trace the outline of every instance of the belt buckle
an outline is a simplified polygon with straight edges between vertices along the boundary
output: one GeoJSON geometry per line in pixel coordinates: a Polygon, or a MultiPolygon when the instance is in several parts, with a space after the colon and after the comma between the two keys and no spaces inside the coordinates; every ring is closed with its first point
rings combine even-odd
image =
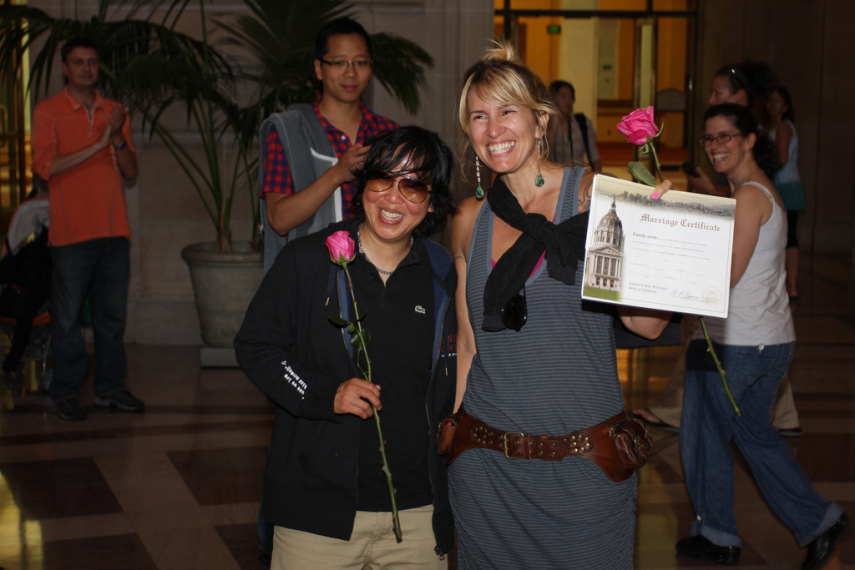
{"type": "Polygon", "coordinates": [[[522,456],[518,457],[509,455],[508,440],[508,435],[515,435],[524,436],[524,433],[519,431],[511,431],[509,432],[504,432],[502,436],[504,451],[505,456],[510,459],[523,459],[526,457],[522,456]]]}

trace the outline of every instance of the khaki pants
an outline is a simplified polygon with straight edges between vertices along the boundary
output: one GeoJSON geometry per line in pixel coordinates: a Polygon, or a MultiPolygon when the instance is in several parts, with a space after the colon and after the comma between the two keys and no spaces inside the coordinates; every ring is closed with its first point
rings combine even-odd
{"type": "MultiPolygon", "coordinates": [[[[675,366],[674,370],[665,390],[648,409],[661,421],[680,428],[683,403],[683,391],[686,369],[686,350],[693,332],[699,325],[697,317],[685,315],[683,321],[683,338],[687,339],[684,343],[682,352],[675,366]]],[[[778,390],[777,397],[773,410],[773,426],[779,429],[792,429],[799,426],[799,420],[797,411],[795,407],[789,375],[781,381],[778,390]]]]}
{"type": "Polygon", "coordinates": [[[433,570],[447,570],[447,558],[440,559],[434,550],[436,543],[432,527],[433,506],[429,506],[399,511],[403,537],[403,542],[397,543],[393,531],[391,513],[357,512],[352,535],[349,541],[341,540],[276,526],[274,537],[274,547],[271,566],[271,570],[321,570],[334,569],[371,570],[405,568],[433,570]]]}

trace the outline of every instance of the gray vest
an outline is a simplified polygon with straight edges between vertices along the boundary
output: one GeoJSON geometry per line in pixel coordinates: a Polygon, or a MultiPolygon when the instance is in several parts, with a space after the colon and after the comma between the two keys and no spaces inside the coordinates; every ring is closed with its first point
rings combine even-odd
{"type": "MultiPolygon", "coordinates": [[[[260,180],[264,179],[263,158],[266,154],[267,138],[271,130],[275,128],[280,139],[292,178],[295,192],[301,191],[311,184],[338,161],[335,151],[312,106],[307,104],[293,104],[284,111],[268,117],[263,123],[260,129],[260,158],[259,162],[260,180]]],[[[331,223],[341,220],[341,192],[337,189],[322,205],[317,211],[302,224],[289,232],[289,237],[281,236],[269,226],[265,202],[261,200],[261,218],[264,237],[264,269],[266,273],[275,260],[276,256],[288,240],[324,229],[331,223]]]]}

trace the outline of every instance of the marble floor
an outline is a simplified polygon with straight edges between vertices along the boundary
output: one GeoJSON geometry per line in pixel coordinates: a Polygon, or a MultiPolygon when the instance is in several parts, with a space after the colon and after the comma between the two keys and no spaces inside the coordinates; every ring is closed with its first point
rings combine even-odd
{"type": "MultiPolygon", "coordinates": [[[[144,416],[92,411],[85,422],[69,423],[55,417],[35,374],[5,379],[0,390],[0,567],[10,570],[99,569],[259,569],[255,525],[266,448],[272,425],[272,408],[238,369],[200,369],[198,347],[129,345],[129,387],[148,404],[144,416]]],[[[789,443],[820,491],[855,515],[855,318],[845,316],[845,295],[850,272],[849,256],[805,256],[796,321],[799,344],[791,373],[804,436],[789,443]]],[[[651,463],[640,471],[635,566],[640,569],[709,568],[709,564],[675,557],[674,543],[687,532],[691,514],[682,476],[677,435],[655,429],[655,453],[651,463]]],[[[770,512],[740,462],[737,474],[737,515],[745,545],[740,568],[798,569],[806,552],[798,548],[791,534],[770,512]]],[[[666,348],[642,353],[621,352],[621,371],[628,409],[649,404],[663,389],[680,349],[666,348]]],[[[855,539],[844,539],[830,568],[855,568],[855,539]]],[[[91,382],[86,382],[84,404],[92,405],[91,382]]]]}

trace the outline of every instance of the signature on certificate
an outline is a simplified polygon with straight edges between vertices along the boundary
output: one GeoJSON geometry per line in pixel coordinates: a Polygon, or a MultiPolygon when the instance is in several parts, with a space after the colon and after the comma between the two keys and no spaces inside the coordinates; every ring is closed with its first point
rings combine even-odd
{"type": "Polygon", "coordinates": [[[702,293],[698,295],[694,291],[686,289],[676,289],[671,291],[670,295],[671,297],[685,301],[691,301],[711,305],[716,304],[720,301],[720,297],[718,289],[714,287],[707,287],[702,293]]]}

